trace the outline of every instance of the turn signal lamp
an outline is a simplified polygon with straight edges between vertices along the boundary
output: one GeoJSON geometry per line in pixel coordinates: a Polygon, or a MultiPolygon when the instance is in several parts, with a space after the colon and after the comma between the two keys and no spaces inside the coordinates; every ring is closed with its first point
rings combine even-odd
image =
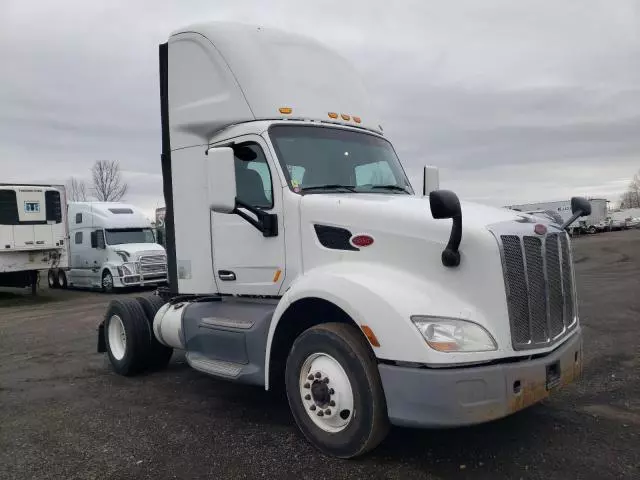
{"type": "Polygon", "coordinates": [[[280,113],[283,114],[291,114],[292,112],[292,108],[290,107],[280,107],[279,110],[280,113]]]}

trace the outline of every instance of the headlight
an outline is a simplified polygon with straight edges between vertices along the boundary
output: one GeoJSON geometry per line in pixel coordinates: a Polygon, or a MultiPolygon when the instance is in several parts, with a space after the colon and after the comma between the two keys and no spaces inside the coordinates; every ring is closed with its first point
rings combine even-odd
{"type": "Polygon", "coordinates": [[[123,264],[122,266],[122,270],[123,270],[125,275],[131,275],[135,273],[134,270],[134,266],[131,264],[123,264]]]}
{"type": "Polygon", "coordinates": [[[481,326],[473,322],[457,319],[439,317],[421,316],[412,316],[411,319],[422,335],[429,346],[434,349],[443,352],[473,352],[492,351],[497,349],[497,344],[491,335],[481,326]]]}

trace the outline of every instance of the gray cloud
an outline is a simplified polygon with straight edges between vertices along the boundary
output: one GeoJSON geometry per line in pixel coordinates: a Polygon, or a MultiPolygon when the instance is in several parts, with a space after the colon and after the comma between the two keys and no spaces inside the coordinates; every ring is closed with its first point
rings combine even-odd
{"type": "Polygon", "coordinates": [[[209,19],[266,24],[314,36],[342,53],[362,72],[389,138],[393,141],[414,183],[418,183],[422,163],[440,165],[442,184],[455,189],[464,197],[494,204],[565,198],[573,194],[605,195],[615,200],[640,163],[640,19],[638,1],[581,0],[545,1],[470,0],[453,2],[415,1],[392,6],[384,1],[266,2],[155,1],[119,2],[81,1],[35,2],[5,0],[0,15],[0,145],[3,181],[63,181],[71,175],[87,177],[92,161],[106,158],[120,160],[131,186],[129,200],[151,210],[161,201],[160,144],[157,69],[157,47],[173,29],[187,23],[209,19]]]}

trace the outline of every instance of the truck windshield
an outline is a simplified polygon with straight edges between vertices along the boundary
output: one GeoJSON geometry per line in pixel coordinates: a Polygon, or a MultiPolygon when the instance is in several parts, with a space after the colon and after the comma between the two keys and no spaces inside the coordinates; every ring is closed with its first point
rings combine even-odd
{"type": "Polygon", "coordinates": [[[295,125],[275,125],[269,129],[270,136],[283,170],[288,173],[289,188],[298,193],[350,192],[363,193],[412,194],[413,190],[390,143],[382,138],[371,134],[338,128],[295,125]]]}
{"type": "Polygon", "coordinates": [[[150,228],[127,228],[125,229],[106,229],[105,231],[106,243],[110,245],[128,244],[135,243],[155,243],[155,238],[153,232],[150,228]]]}

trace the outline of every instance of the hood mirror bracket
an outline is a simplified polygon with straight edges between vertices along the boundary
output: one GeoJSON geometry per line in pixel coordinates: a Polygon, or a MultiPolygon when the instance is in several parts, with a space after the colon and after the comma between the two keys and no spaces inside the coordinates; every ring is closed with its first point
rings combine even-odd
{"type": "Polygon", "coordinates": [[[460,203],[458,197],[454,192],[446,190],[436,190],[429,193],[429,197],[431,212],[434,219],[452,219],[452,227],[449,240],[441,256],[441,260],[443,265],[450,268],[459,266],[461,258],[459,250],[459,246],[462,238],[462,216],[460,203]]]}

